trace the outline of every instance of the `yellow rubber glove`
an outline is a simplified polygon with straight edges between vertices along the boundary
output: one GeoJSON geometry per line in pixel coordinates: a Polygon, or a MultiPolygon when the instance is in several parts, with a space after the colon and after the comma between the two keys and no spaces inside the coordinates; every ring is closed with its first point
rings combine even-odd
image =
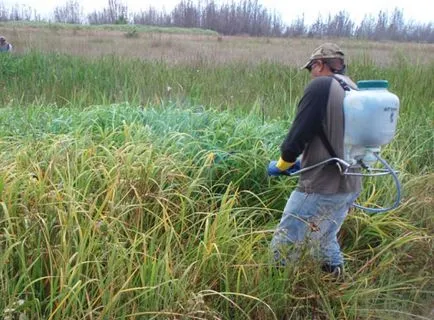
{"type": "Polygon", "coordinates": [[[295,163],[296,162],[287,162],[285,161],[280,157],[276,165],[276,167],[282,171],[284,171],[292,167],[295,163]]]}

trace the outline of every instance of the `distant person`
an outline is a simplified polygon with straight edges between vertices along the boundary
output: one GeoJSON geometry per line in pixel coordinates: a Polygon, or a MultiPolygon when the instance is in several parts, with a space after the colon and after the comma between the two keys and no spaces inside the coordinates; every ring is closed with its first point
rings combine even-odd
{"type": "Polygon", "coordinates": [[[9,43],[7,42],[5,37],[4,36],[0,36],[0,52],[11,52],[13,48],[13,46],[9,43]]]}

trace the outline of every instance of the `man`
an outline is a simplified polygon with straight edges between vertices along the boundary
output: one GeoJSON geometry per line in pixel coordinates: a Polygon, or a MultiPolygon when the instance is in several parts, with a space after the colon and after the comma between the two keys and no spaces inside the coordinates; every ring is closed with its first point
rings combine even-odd
{"type": "Polygon", "coordinates": [[[8,52],[12,51],[12,45],[6,41],[6,40],[4,36],[0,36],[0,52],[8,52]]]}
{"type": "MultiPolygon", "coordinates": [[[[298,186],[292,193],[284,209],[282,217],[273,237],[271,244],[275,259],[282,263],[286,263],[287,259],[294,260],[300,257],[302,246],[306,244],[320,262],[323,270],[339,278],[343,271],[343,258],[337,238],[337,234],[351,206],[361,191],[361,177],[341,175],[337,163],[331,163],[300,174],[298,186]]],[[[313,79],[305,89],[304,94],[298,105],[297,115],[281,147],[281,155],[279,161],[270,163],[268,171],[270,175],[276,175],[294,167],[298,156],[302,154],[301,168],[305,168],[333,157],[343,158],[344,148],[344,127],[343,104],[346,89],[357,88],[353,81],[345,75],[344,53],[335,43],[325,43],[313,51],[312,55],[303,68],[309,71],[313,79]]]]}

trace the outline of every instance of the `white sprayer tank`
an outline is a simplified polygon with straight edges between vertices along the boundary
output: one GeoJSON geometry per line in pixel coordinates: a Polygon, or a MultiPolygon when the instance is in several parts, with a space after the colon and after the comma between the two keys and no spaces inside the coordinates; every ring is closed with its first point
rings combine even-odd
{"type": "Polygon", "coordinates": [[[373,155],[374,152],[379,152],[381,146],[390,142],[394,137],[396,130],[399,108],[399,98],[394,94],[388,91],[388,82],[384,80],[364,80],[357,82],[359,90],[352,90],[347,93],[344,102],[344,115],[345,123],[344,146],[344,160],[352,164],[360,160],[367,164],[373,163],[377,160],[373,155]]]}

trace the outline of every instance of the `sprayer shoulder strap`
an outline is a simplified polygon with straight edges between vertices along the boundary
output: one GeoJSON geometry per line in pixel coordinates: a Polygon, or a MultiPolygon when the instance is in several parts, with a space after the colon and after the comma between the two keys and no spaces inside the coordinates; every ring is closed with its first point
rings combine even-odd
{"type": "MultiPolygon", "coordinates": [[[[323,144],[327,150],[331,157],[337,158],[337,155],[328,139],[324,130],[324,127],[322,126],[319,136],[323,144]]],[[[334,75],[330,76],[335,79],[340,84],[344,91],[350,91],[351,89],[350,87],[345,81],[338,77],[334,75]]]]}
{"type": "Polygon", "coordinates": [[[331,75],[331,77],[335,79],[340,84],[344,91],[350,91],[351,89],[351,88],[344,80],[340,78],[335,75],[331,75]]]}
{"type": "Polygon", "coordinates": [[[323,144],[331,156],[335,158],[337,157],[337,155],[334,150],[327,137],[324,130],[324,129],[323,125],[320,131],[319,136],[323,144]]]}

